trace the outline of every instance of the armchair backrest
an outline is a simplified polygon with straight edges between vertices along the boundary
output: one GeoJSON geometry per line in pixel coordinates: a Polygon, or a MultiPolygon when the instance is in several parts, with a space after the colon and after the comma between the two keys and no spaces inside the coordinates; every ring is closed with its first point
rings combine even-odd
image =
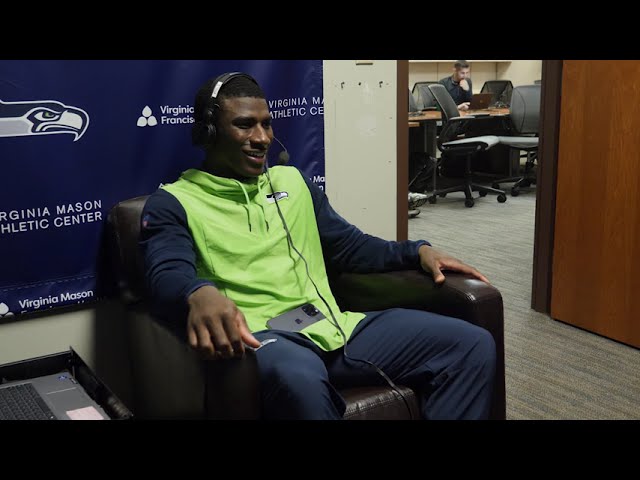
{"type": "Polygon", "coordinates": [[[111,256],[119,291],[125,303],[132,304],[141,301],[144,295],[145,286],[143,261],[138,244],[138,240],[140,232],[141,214],[148,196],[141,196],[125,200],[119,203],[110,210],[107,221],[107,228],[111,230],[109,235],[110,241],[111,256]]]}
{"type": "Polygon", "coordinates": [[[541,85],[525,85],[514,88],[511,101],[510,112],[511,121],[518,135],[523,134],[532,134],[537,135],[539,131],[540,111],[540,103],[541,85]]]}

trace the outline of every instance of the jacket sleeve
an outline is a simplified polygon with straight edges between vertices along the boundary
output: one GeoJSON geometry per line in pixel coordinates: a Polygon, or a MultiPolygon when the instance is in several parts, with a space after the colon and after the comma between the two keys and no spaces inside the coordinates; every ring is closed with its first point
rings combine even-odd
{"type": "Polygon", "coordinates": [[[191,293],[204,285],[214,285],[211,282],[197,277],[196,258],[193,241],[188,228],[187,215],[183,207],[174,196],[163,190],[158,190],[147,200],[141,216],[141,231],[139,244],[143,255],[147,288],[155,309],[179,313],[184,313],[187,309],[187,299],[191,293]]]}
{"type": "Polygon", "coordinates": [[[313,201],[315,214],[321,241],[325,262],[338,271],[358,273],[367,273],[420,268],[418,250],[421,245],[431,245],[426,240],[397,242],[385,240],[366,234],[340,216],[331,206],[325,193],[301,173],[310,191],[313,201]]]}

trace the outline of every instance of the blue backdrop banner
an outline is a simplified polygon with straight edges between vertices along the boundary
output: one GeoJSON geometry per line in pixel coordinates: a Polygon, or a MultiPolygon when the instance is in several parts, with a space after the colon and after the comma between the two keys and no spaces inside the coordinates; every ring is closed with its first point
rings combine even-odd
{"type": "MultiPolygon", "coordinates": [[[[109,209],[118,202],[131,197],[152,193],[160,184],[173,181],[186,169],[199,166],[205,154],[191,144],[191,126],[193,122],[193,101],[198,88],[208,79],[224,72],[241,71],[255,77],[265,91],[273,119],[274,133],[290,153],[290,164],[298,167],[312,180],[324,189],[324,149],[322,61],[186,61],[155,60],[151,61],[16,61],[0,62],[0,233],[0,318],[38,310],[97,300],[106,294],[98,275],[104,225],[109,209]]],[[[275,144],[271,150],[271,164],[275,164],[281,149],[275,144]]]]}

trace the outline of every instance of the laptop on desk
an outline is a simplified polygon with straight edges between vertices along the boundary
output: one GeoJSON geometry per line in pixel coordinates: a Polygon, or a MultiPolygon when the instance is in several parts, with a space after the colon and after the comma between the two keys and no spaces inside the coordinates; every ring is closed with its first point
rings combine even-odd
{"type": "Polygon", "coordinates": [[[469,107],[470,110],[477,110],[486,109],[490,106],[492,102],[493,94],[491,93],[477,93],[472,96],[469,107]]]}
{"type": "Polygon", "coordinates": [[[0,420],[110,420],[109,416],[105,412],[87,393],[69,371],[63,371],[59,373],[23,380],[13,381],[0,384],[0,420]]]}

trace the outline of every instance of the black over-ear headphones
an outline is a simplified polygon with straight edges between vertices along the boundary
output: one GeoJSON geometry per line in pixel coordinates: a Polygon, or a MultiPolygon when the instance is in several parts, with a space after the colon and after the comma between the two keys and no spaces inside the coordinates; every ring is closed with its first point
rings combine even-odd
{"type": "Polygon", "coordinates": [[[202,124],[196,129],[193,132],[192,140],[195,145],[201,146],[214,145],[217,133],[215,124],[216,122],[216,110],[220,109],[218,98],[220,92],[224,85],[233,79],[239,77],[244,77],[250,80],[257,85],[259,84],[254,78],[247,74],[240,72],[229,72],[219,76],[213,81],[211,94],[203,113],[202,120],[202,124]]]}

